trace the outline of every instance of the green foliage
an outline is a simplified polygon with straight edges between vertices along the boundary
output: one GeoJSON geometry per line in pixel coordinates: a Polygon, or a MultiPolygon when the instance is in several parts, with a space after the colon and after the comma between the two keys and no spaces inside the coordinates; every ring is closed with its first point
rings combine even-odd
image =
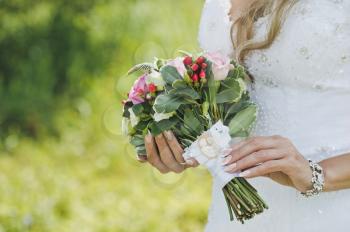
{"type": "Polygon", "coordinates": [[[177,95],[173,93],[168,93],[170,94],[163,94],[158,96],[155,101],[154,106],[155,111],[159,113],[170,113],[175,111],[182,105],[188,103],[188,101],[183,97],[177,95]]]}
{"type": "Polygon", "coordinates": [[[203,125],[196,115],[193,109],[186,109],[184,112],[184,124],[191,130],[191,134],[199,135],[204,131],[204,127],[203,125]]]}
{"type": "Polygon", "coordinates": [[[158,122],[152,122],[149,128],[152,134],[152,135],[156,136],[160,134],[165,131],[170,130],[179,122],[178,119],[174,118],[169,118],[171,119],[165,119],[158,122]]]}
{"type": "Polygon", "coordinates": [[[164,80],[167,84],[171,86],[176,80],[182,80],[182,79],[181,75],[180,75],[175,67],[167,65],[161,68],[160,72],[164,80]]]}
{"type": "Polygon", "coordinates": [[[257,109],[255,105],[252,104],[240,111],[235,115],[229,124],[230,134],[233,137],[246,137],[248,136],[253,124],[256,120],[257,114],[257,109]]]}
{"type": "Polygon", "coordinates": [[[187,85],[185,81],[181,80],[177,80],[172,83],[172,86],[175,89],[173,89],[169,91],[169,94],[171,94],[185,98],[192,100],[196,100],[200,99],[200,96],[198,92],[194,90],[192,86],[187,85]]]}
{"type": "MultiPolygon", "coordinates": [[[[28,4],[24,1],[1,1],[0,24],[2,29],[0,35],[0,123],[3,129],[0,133],[4,135],[9,129],[14,127],[32,136],[36,136],[40,131],[48,129],[55,129],[52,123],[53,116],[58,113],[63,103],[69,99],[72,102],[80,97],[89,87],[89,79],[96,77],[107,68],[106,64],[110,63],[112,53],[118,46],[118,40],[113,36],[106,37],[100,40],[94,39],[96,32],[93,27],[91,14],[99,4],[99,0],[79,1],[32,1],[28,4]]],[[[111,1],[105,1],[105,5],[111,1]]]]}
{"type": "Polygon", "coordinates": [[[221,85],[221,87],[216,97],[216,102],[217,104],[226,103],[234,103],[240,100],[240,99],[242,95],[245,90],[239,79],[237,80],[238,79],[227,78],[221,85]]]}

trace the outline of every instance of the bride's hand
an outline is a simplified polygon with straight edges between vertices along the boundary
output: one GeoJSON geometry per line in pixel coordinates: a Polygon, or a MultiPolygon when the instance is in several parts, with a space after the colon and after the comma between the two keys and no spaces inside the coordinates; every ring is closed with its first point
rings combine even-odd
{"type": "Polygon", "coordinates": [[[168,131],[155,137],[149,134],[145,138],[145,145],[147,154],[147,158],[144,156],[139,155],[139,161],[142,162],[146,161],[156,168],[162,173],[167,173],[171,171],[176,173],[180,173],[189,167],[194,167],[198,166],[198,162],[194,160],[185,161],[182,155],[184,151],[174,135],[171,131],[168,131]]]}
{"type": "Polygon", "coordinates": [[[239,175],[246,178],[250,178],[260,176],[266,176],[281,184],[291,186],[302,192],[311,189],[312,185],[311,183],[312,173],[308,162],[298,151],[289,139],[279,136],[270,136],[268,137],[258,137],[250,138],[234,145],[231,152],[223,162],[225,166],[225,171],[232,173],[243,170],[243,172],[239,175]]]}

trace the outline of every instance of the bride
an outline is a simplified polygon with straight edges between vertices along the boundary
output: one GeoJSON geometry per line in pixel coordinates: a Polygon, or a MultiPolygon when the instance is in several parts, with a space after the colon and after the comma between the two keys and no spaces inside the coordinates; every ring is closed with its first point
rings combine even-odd
{"type": "MultiPolygon", "coordinates": [[[[243,225],[237,222],[230,222],[223,194],[214,181],[213,192],[213,200],[208,219],[206,231],[211,232],[239,231],[296,232],[350,231],[348,223],[350,216],[350,64],[350,0],[206,0],[200,26],[199,41],[203,51],[219,51],[239,60],[251,74],[251,96],[260,108],[258,121],[252,137],[233,146],[224,164],[227,172],[243,171],[241,175],[249,179],[270,206],[269,210],[257,216],[243,225]]],[[[182,156],[183,150],[171,132],[167,132],[155,138],[146,136],[147,157],[147,161],[163,173],[173,171],[179,173],[187,167],[198,165],[195,161],[188,161],[185,165],[182,156]]]]}

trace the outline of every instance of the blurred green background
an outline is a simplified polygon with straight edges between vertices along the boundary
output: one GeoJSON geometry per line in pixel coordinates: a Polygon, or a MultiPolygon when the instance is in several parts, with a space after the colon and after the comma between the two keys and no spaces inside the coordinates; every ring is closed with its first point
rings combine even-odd
{"type": "Polygon", "coordinates": [[[161,175],[146,164],[139,164],[135,159],[132,147],[120,133],[121,100],[125,97],[135,77],[124,77],[125,73],[131,65],[151,59],[155,56],[165,58],[174,57],[176,49],[197,50],[197,31],[203,0],[10,0],[0,0],[0,232],[31,231],[176,231],[202,231],[206,221],[210,197],[210,177],[203,169],[189,170],[181,175],[161,175]]]}

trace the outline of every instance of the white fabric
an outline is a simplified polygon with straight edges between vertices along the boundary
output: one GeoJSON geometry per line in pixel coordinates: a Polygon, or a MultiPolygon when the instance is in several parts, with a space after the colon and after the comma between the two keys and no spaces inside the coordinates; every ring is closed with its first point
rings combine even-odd
{"type": "MultiPolygon", "coordinates": [[[[317,161],[350,151],[350,0],[300,0],[290,11],[279,36],[269,49],[252,52],[246,59],[247,68],[256,80],[251,92],[253,100],[260,106],[258,121],[254,134],[264,136],[278,134],[289,138],[304,156],[317,161]]],[[[214,182],[213,191],[213,200],[208,219],[206,231],[211,232],[237,232],[241,231],[250,232],[254,231],[265,232],[319,232],[334,231],[341,232],[350,231],[350,190],[345,190],[329,193],[324,193],[318,197],[305,199],[294,189],[281,186],[266,178],[257,178],[250,181],[259,191],[270,207],[265,213],[257,216],[243,225],[237,222],[230,222],[222,193],[214,182]]],[[[200,26],[199,41],[202,48],[207,51],[222,51],[229,55],[233,54],[230,36],[230,30],[231,24],[228,17],[228,13],[230,6],[230,0],[207,0],[204,7],[200,26]]],[[[255,25],[256,32],[255,39],[263,38],[266,31],[269,17],[259,18],[255,25]]]]}

